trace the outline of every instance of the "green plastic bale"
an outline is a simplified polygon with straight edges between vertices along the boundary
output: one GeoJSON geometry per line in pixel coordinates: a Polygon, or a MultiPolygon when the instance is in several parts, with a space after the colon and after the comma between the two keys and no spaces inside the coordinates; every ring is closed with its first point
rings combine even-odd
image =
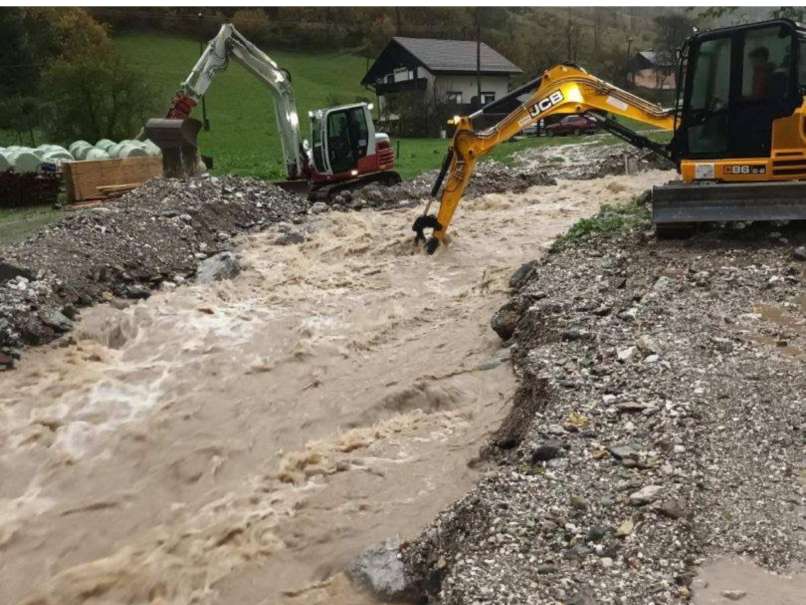
{"type": "Polygon", "coordinates": [[[91,148],[92,146],[90,143],[84,140],[77,140],[70,144],[68,150],[75,158],[77,152],[79,148],[91,148]]]}
{"type": "Polygon", "coordinates": [[[109,154],[102,149],[95,147],[89,149],[84,159],[89,160],[106,160],[110,159],[109,154]]]}
{"type": "Polygon", "coordinates": [[[5,172],[11,169],[12,166],[11,163],[6,156],[6,151],[0,151],[0,172],[5,172]]]}
{"type": "Polygon", "coordinates": [[[119,150],[118,155],[119,158],[143,157],[148,155],[144,148],[134,144],[123,144],[121,149],[119,150]]]}
{"type": "Polygon", "coordinates": [[[41,160],[34,154],[32,150],[20,150],[12,153],[8,158],[15,172],[22,174],[27,173],[36,173],[41,164],[41,160]]]}
{"type": "Polygon", "coordinates": [[[109,153],[109,148],[116,144],[116,143],[108,139],[101,139],[95,143],[95,147],[103,150],[109,153]]]}

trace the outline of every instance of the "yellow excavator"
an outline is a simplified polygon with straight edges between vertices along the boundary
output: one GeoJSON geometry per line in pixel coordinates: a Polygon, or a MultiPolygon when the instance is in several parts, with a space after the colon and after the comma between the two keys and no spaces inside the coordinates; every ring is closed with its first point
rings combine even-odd
{"type": "Polygon", "coordinates": [[[562,64],[546,70],[541,76],[469,116],[454,116],[455,134],[431,193],[440,202],[437,216],[429,214],[431,201],[413,225],[417,241],[426,241],[426,250],[432,254],[444,240],[456,208],[480,158],[494,147],[542,120],[556,114],[581,114],[598,123],[605,130],[638,147],[647,148],[674,162],[682,179],[653,189],[652,202],[653,221],[659,234],[678,232],[681,227],[700,222],[806,220],[806,28],[792,21],[780,19],[701,32],[692,35],[681,48],[675,108],[667,110],[593,76],[575,64],[562,64]],[[525,95],[528,99],[494,126],[477,132],[473,120],[525,95]],[[625,117],[674,134],[670,143],[663,145],[626,127],[611,115],[625,117]],[[431,229],[431,236],[426,239],[425,229],[431,229]]]}

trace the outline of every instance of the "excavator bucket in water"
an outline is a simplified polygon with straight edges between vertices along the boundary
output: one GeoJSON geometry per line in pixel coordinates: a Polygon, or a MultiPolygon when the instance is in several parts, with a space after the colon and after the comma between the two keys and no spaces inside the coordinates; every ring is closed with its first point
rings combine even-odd
{"type": "Polygon", "coordinates": [[[671,233],[675,227],[687,223],[753,221],[806,220],[806,182],[717,183],[694,183],[674,182],[653,188],[652,199],[652,218],[659,231],[667,230],[671,233]]]}
{"type": "Polygon", "coordinates": [[[163,165],[165,176],[174,177],[183,177],[195,175],[206,171],[198,155],[197,136],[202,125],[200,121],[191,118],[185,119],[168,119],[156,118],[148,120],[145,127],[145,136],[161,149],[163,158],[163,165]]]}

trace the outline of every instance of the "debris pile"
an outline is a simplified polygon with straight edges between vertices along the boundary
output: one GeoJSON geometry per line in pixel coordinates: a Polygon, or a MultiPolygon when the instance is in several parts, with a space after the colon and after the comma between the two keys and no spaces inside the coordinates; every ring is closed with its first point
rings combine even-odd
{"type": "Polygon", "coordinates": [[[163,282],[179,283],[195,273],[199,261],[232,247],[231,238],[241,232],[259,229],[269,224],[282,221],[299,222],[308,210],[308,202],[266,182],[240,177],[214,177],[186,180],[156,179],[125,195],[112,205],[77,212],[44,229],[27,241],[0,250],[0,349],[7,354],[24,344],[39,344],[50,341],[69,330],[78,308],[115,297],[130,298],[148,298],[151,289],[163,282]]]}
{"type": "Polygon", "coordinates": [[[420,590],[443,603],[685,603],[691,597],[696,568],[704,557],[721,554],[746,556],[765,567],[778,571],[804,561],[806,494],[802,478],[806,432],[806,346],[804,282],[806,267],[792,253],[792,240],[777,233],[745,241],[716,231],[690,242],[659,242],[636,229],[622,239],[596,237],[577,247],[570,246],[522,269],[513,278],[514,296],[495,322],[498,327],[517,309],[511,347],[520,384],[512,414],[519,420],[494,436],[490,455],[502,465],[402,551],[420,590]]]}
{"type": "Polygon", "coordinates": [[[523,151],[516,156],[515,166],[522,170],[530,171],[539,169],[558,179],[591,179],[614,175],[632,174],[653,169],[668,170],[675,167],[671,162],[649,150],[641,150],[626,144],[603,145],[595,140],[584,144],[534,147],[523,151]]]}
{"type": "MultiPolygon", "coordinates": [[[[416,206],[424,199],[430,196],[432,187],[438,175],[438,170],[424,172],[413,179],[388,188],[378,184],[371,184],[356,191],[342,193],[333,200],[332,206],[338,209],[345,207],[355,209],[367,207],[382,209],[387,208],[410,207],[416,206]]],[[[464,196],[471,197],[492,193],[510,192],[519,193],[533,186],[557,184],[555,179],[543,170],[514,168],[495,161],[485,161],[478,165],[464,196]]]]}

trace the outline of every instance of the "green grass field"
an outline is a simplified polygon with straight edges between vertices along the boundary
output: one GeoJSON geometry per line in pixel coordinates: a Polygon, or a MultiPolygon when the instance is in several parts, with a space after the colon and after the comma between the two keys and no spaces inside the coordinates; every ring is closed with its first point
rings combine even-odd
{"type": "MultiPolygon", "coordinates": [[[[285,177],[271,94],[266,86],[233,60],[225,71],[218,74],[206,94],[207,115],[212,129],[200,134],[200,146],[204,154],[214,157],[214,172],[257,176],[265,178],[280,178],[285,177]]],[[[360,80],[366,70],[366,59],[352,55],[295,53],[268,49],[268,54],[281,66],[291,72],[304,139],[308,137],[308,111],[330,105],[354,102],[363,98],[372,101],[373,93],[361,87],[360,80]]],[[[133,34],[116,37],[115,44],[131,65],[145,71],[163,100],[161,111],[166,110],[172,97],[199,57],[199,43],[188,39],[142,34],[133,34]]],[[[194,109],[194,117],[201,118],[201,106],[194,109]]]]}
{"type": "MultiPolygon", "coordinates": [[[[207,93],[206,100],[211,130],[200,134],[200,147],[203,153],[214,158],[214,173],[244,175],[270,179],[285,178],[271,92],[263,84],[234,61],[225,72],[219,73],[207,93]]],[[[291,73],[304,137],[309,138],[307,111],[332,105],[354,102],[362,99],[373,100],[374,94],[359,85],[367,66],[366,59],[354,55],[297,53],[267,49],[268,54],[291,73]]],[[[183,38],[144,34],[130,34],[117,37],[115,43],[128,62],[145,73],[158,93],[161,106],[157,112],[160,116],[200,55],[199,42],[183,38]]],[[[411,138],[393,141],[398,155],[396,167],[404,179],[410,179],[423,172],[439,167],[449,144],[448,140],[411,138]]],[[[0,244],[22,239],[44,224],[60,216],[60,212],[47,209],[15,209],[0,212],[0,244]]],[[[497,146],[487,157],[506,163],[511,161],[513,154],[530,147],[574,143],[585,137],[523,138],[497,146]]],[[[0,130],[0,145],[19,144],[17,134],[0,130]]],[[[605,136],[598,139],[603,145],[616,141],[615,137],[605,136]]],[[[36,133],[36,143],[48,142],[36,133]]],[[[201,118],[201,108],[197,108],[193,115],[201,118]]],[[[31,144],[25,136],[24,144],[31,144]]]]}

